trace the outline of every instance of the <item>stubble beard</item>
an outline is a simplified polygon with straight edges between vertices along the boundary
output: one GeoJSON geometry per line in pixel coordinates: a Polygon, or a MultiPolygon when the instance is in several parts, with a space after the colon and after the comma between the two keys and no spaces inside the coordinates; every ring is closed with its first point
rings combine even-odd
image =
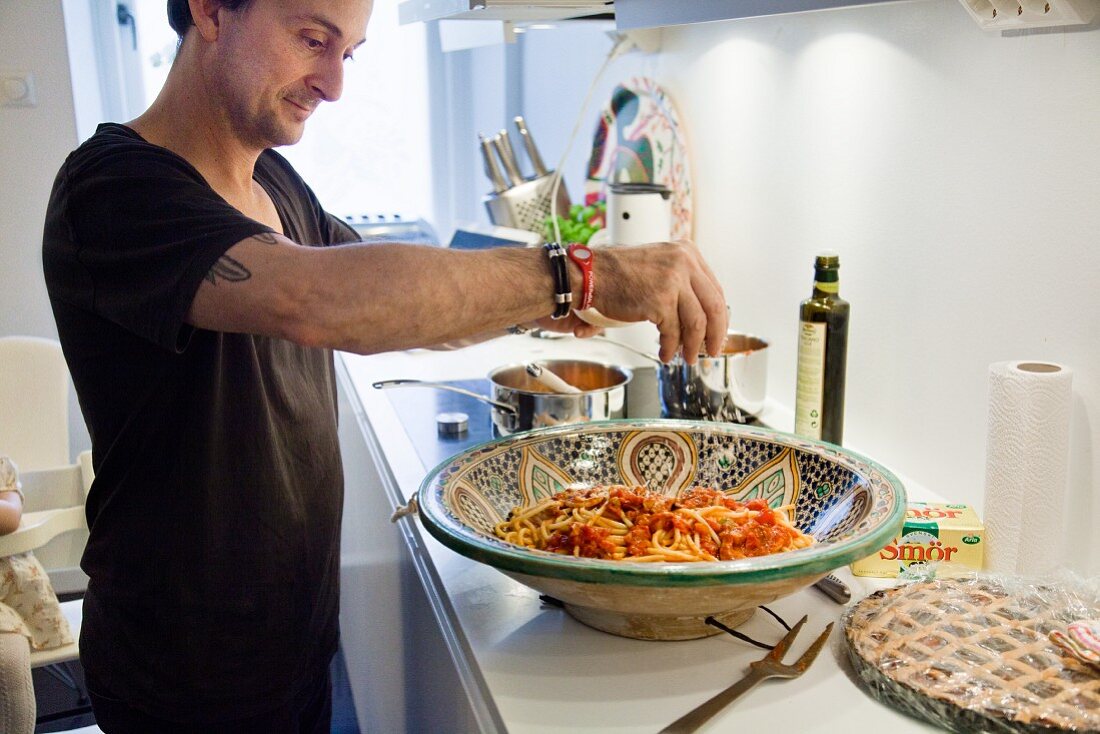
{"type": "MultiPolygon", "coordinates": [[[[304,123],[297,123],[281,119],[280,110],[268,108],[250,109],[245,105],[230,107],[230,121],[235,134],[250,147],[265,149],[296,144],[304,134],[304,123]]],[[[280,98],[275,105],[286,104],[280,98]]]]}

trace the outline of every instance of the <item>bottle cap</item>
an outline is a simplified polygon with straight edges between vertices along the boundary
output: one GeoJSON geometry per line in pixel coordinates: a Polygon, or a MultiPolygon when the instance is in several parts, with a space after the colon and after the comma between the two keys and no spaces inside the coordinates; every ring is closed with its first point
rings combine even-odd
{"type": "Polygon", "coordinates": [[[815,260],[815,266],[820,267],[839,267],[839,253],[832,250],[825,250],[818,253],[815,260]]]}

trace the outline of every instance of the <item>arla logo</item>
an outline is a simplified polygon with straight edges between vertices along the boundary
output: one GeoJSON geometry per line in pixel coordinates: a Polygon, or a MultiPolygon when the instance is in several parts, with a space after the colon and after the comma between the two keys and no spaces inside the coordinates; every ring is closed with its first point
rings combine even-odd
{"type": "Polygon", "coordinates": [[[981,542],[981,538],[976,535],[970,535],[962,537],[962,542],[969,545],[973,545],[977,544],[981,542]]]}
{"type": "Polygon", "coordinates": [[[910,533],[899,541],[896,537],[892,544],[887,545],[878,553],[881,559],[889,561],[897,561],[901,564],[943,562],[949,562],[953,554],[958,552],[958,547],[946,546],[937,538],[926,533],[910,533]]]}

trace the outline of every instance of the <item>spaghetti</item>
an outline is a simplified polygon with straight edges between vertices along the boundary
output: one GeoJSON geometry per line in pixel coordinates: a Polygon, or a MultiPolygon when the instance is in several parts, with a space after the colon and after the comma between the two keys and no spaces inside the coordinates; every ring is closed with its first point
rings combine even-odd
{"type": "Polygon", "coordinates": [[[794,527],[788,517],[789,506],[772,509],[764,500],[736,501],[711,488],[693,487],[676,499],[653,493],[642,487],[614,485],[564,490],[532,506],[514,508],[507,519],[494,527],[497,537],[520,546],[573,556],[638,562],[672,562],[734,560],[808,547],[814,540],[794,527]]]}

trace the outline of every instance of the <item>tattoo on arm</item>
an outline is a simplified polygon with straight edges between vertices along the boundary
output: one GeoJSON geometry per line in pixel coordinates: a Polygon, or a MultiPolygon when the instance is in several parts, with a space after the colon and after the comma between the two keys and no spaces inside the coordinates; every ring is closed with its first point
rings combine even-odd
{"type": "Polygon", "coordinates": [[[271,233],[265,232],[254,235],[253,238],[262,243],[272,245],[277,243],[277,238],[271,233]]]}
{"type": "Polygon", "coordinates": [[[230,282],[239,282],[247,280],[251,278],[251,272],[240,262],[227,255],[222,255],[214,265],[208,272],[204,278],[212,284],[217,286],[218,279],[230,282]]]}

